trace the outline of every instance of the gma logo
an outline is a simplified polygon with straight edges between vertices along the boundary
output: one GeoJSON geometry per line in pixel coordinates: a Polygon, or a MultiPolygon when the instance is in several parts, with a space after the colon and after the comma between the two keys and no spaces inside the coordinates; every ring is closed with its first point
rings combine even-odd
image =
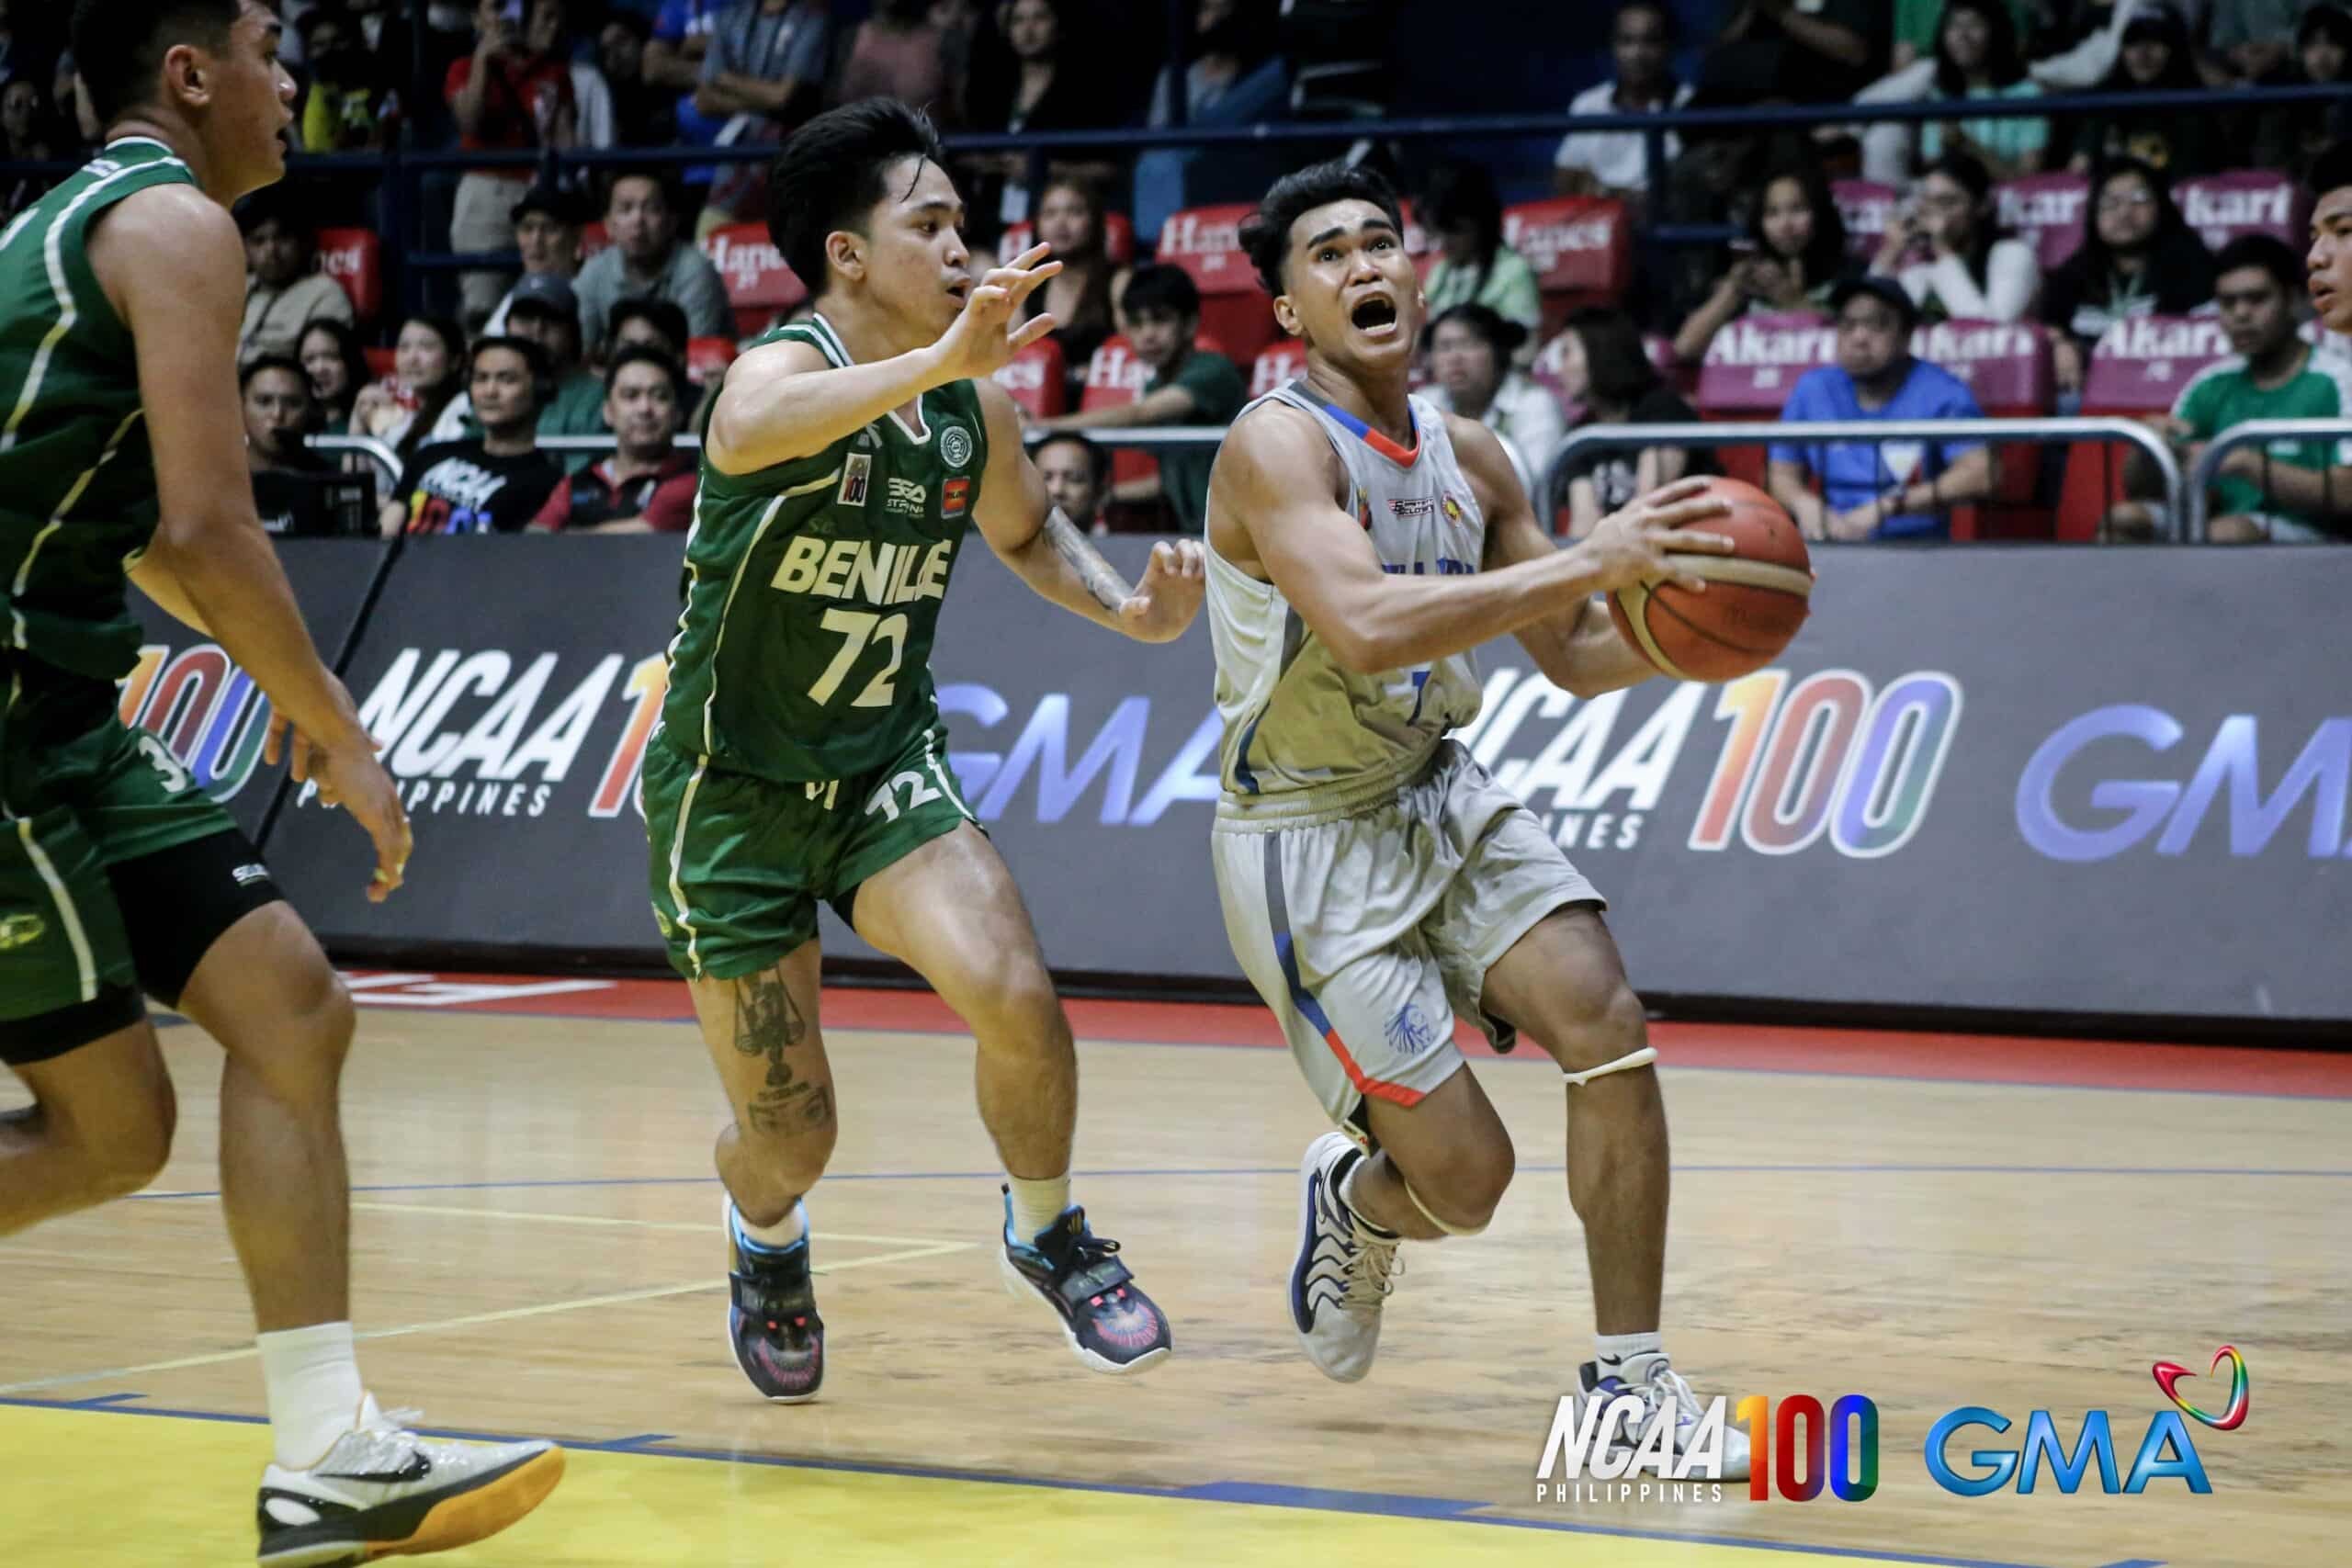
{"type": "Polygon", "coordinates": [[[1928,1472],[1945,1490],[1962,1496],[1981,1496],[2008,1487],[2014,1476],[2019,1495],[2033,1494],[2044,1461],[2059,1492],[2075,1495],[2095,1462],[2103,1493],[2139,1495],[2153,1479],[2176,1478],[2185,1482],[2190,1494],[2209,1494],[2212,1488],[2180,1414],[2170,1409],[2153,1416],[2127,1472],[2120,1474],[2112,1430],[2106,1410],[2088,1411],[2070,1453],[2048,1411],[2031,1411],[2019,1449],[1977,1448],[1965,1460],[1975,1472],[1964,1475],[1954,1469],[1947,1452],[1955,1436],[1965,1427],[1984,1427],[1996,1437],[2009,1431],[2014,1424],[1997,1412],[1984,1406],[1967,1406],[1949,1412],[1931,1427],[1925,1444],[1928,1472]]]}

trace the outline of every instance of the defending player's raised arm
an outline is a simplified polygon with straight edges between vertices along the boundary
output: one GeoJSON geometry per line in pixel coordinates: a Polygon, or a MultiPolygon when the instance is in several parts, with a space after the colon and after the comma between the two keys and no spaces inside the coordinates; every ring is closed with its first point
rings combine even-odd
{"type": "Polygon", "coordinates": [[[1647,525],[1499,570],[1449,577],[1392,577],[1385,572],[1361,525],[1333,501],[1329,445],[1306,416],[1270,405],[1237,423],[1222,446],[1211,482],[1211,537],[1223,540],[1220,525],[1244,533],[1252,557],[1344,669],[1365,675],[1433,661],[1571,608],[1590,594],[1626,583],[1679,578],[1667,552],[1671,547],[1715,548],[1690,536],[1676,542],[1665,536],[1675,525],[1720,512],[1718,503],[1683,503],[1646,518],[1647,525]]]}
{"type": "Polygon", "coordinates": [[[348,694],[322,664],[254,504],[238,401],[234,397],[237,341],[246,287],[243,247],[231,215],[191,186],[164,186],[128,196],[96,226],[87,254],[101,288],[135,339],[139,383],[161,502],[161,519],[138,572],[142,584],[158,584],[165,606],[204,626],[311,745],[310,771],[331,797],[340,798],[376,841],[379,866],[370,895],[379,897],[397,886],[410,849],[406,818],[348,694]]]}
{"type": "Polygon", "coordinates": [[[1028,294],[1062,269],[1059,262],[1043,262],[1046,248],[1038,245],[1005,267],[991,269],[974,285],[955,321],[934,344],[888,359],[835,367],[814,347],[786,339],[757,347],[730,365],[712,412],[705,445],[706,457],[724,474],[747,474],[822,450],[938,386],[989,378],[1018,351],[1052,332],[1057,324],[1049,312],[1016,323],[1013,313],[1028,294]]]}
{"type": "Polygon", "coordinates": [[[1081,529],[1052,503],[1042,478],[1023,444],[1020,420],[1009,395],[992,382],[975,382],[984,412],[989,456],[974,519],[995,553],[1038,594],[1066,608],[1143,642],[1165,642],[1181,636],[1198,613],[1204,591],[1204,566],[1199,543],[1187,539],[1155,545],[1143,581],[1133,588],[1100,554],[1081,529]]]}
{"type": "MultiPolygon", "coordinates": [[[[1617,634],[1612,621],[1589,596],[1566,605],[1558,613],[1520,626],[1514,635],[1538,669],[1553,684],[1581,698],[1635,684],[1658,671],[1617,634]]],[[[1446,417],[1456,457],[1473,486],[1486,522],[1485,570],[1500,570],[1544,560],[1562,552],[1540,524],[1510,459],[1493,433],[1480,423],[1451,415],[1446,417]]]]}

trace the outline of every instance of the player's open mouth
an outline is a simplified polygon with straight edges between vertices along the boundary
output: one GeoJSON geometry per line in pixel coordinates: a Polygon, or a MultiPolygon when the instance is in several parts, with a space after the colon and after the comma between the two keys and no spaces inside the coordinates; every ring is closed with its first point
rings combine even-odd
{"type": "Polygon", "coordinates": [[[1397,311],[1394,301],[1383,296],[1371,296],[1358,302],[1349,314],[1351,324],[1368,336],[1384,337],[1392,334],[1398,326],[1397,311]]]}
{"type": "Polygon", "coordinates": [[[965,301],[968,297],[971,287],[969,281],[959,281],[947,287],[946,292],[960,302],[965,301]]]}

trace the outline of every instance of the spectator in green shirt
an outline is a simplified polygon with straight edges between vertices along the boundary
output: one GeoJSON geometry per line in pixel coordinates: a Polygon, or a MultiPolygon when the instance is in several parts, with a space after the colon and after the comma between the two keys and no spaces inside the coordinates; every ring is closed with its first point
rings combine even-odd
{"type": "MultiPolygon", "coordinates": [[[[2293,302],[2305,287],[2304,261],[2275,236],[2248,233],[2226,245],[2216,259],[2215,299],[2233,353],[2199,372],[2182,390],[2169,417],[2154,423],[2179,450],[2184,471],[2192,468],[2211,440],[2235,426],[2256,420],[2301,419],[2343,420],[2352,416],[2352,370],[2338,355],[2316,350],[2299,336],[2293,302]]],[[[2352,440],[2284,439],[2239,446],[2223,457],[2212,486],[2208,536],[2217,543],[2352,541],[2352,440]]],[[[2107,519],[2109,538],[2144,538],[2157,531],[2163,509],[2147,499],[2132,499],[2111,507],[2107,519]]],[[[2152,465],[2136,454],[2127,471],[2127,491],[2136,498],[2151,497],[2158,489],[2152,465]]]]}
{"type": "MultiPolygon", "coordinates": [[[[1156,425],[1204,425],[1223,428],[1247,402],[1245,378],[1227,355],[1195,346],[1201,310],[1198,292],[1190,276],[1176,266],[1156,265],[1136,269],[1119,304],[1125,337],[1151,376],[1136,402],[1086,411],[1039,423],[1046,430],[1100,429],[1156,425]]],[[[1207,446],[1161,454],[1154,475],[1117,485],[1114,498],[1126,504],[1163,499],[1178,532],[1198,533],[1204,528],[1207,489],[1216,449],[1207,446]]]]}
{"type": "Polygon", "coordinates": [[[1534,334],[1541,327],[1541,301],[1534,270],[1523,256],[1504,243],[1501,201],[1489,174],[1480,165],[1458,162],[1441,166],[1430,177],[1419,199],[1418,217],[1439,239],[1442,254],[1425,279],[1424,290],[1430,320],[1458,304],[1481,303],[1534,334]]]}

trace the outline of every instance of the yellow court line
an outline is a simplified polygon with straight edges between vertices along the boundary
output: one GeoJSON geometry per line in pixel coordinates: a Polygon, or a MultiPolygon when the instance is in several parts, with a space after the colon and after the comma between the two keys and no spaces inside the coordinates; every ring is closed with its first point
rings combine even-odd
{"type": "MultiPolygon", "coordinates": [[[[353,1201],[349,1206],[355,1212],[405,1213],[535,1222],[586,1226],[635,1228],[682,1232],[708,1235],[718,1230],[717,1223],[659,1222],[625,1217],[502,1210],[459,1206],[353,1201]]],[[[843,1242],[905,1247],[935,1246],[935,1238],[917,1238],[818,1230],[811,1233],[818,1242],[843,1242]]],[[[968,1247],[978,1243],[958,1243],[968,1247]]]]}
{"type": "MultiPolygon", "coordinates": [[[[943,1475],[888,1475],[645,1453],[571,1451],[564,1483],[533,1517],[463,1554],[469,1568],[628,1568],[684,1563],[702,1568],[770,1568],[783,1557],[840,1568],[898,1568],[908,1563],[954,1563],[958,1568],[1026,1568],[1116,1556],[1137,1568],[1286,1568],[1340,1562],[1365,1568],[1896,1568],[1899,1562],[1859,1551],[1531,1529],[1460,1521],[1045,1486],[943,1475]]],[[[0,1517],[8,1519],[10,1562],[118,1568],[251,1560],[253,1491],[263,1445],[255,1427],[161,1416],[0,1407],[0,1517]]],[[[1632,1522],[1626,1514],[1597,1509],[1589,1522],[1605,1528],[1632,1522]]],[[[831,1419],[853,1418],[845,1404],[831,1419]]]]}
{"type": "MultiPolygon", "coordinates": [[[[354,1334],[355,1341],[374,1340],[509,1321],[577,1310],[651,1300],[725,1288],[725,1282],[705,1280],[390,1327],[354,1334]]],[[[0,1395],[9,1395],[156,1372],[229,1363],[257,1356],[257,1348],[248,1346],[233,1350],[0,1385],[0,1395]]],[[[932,1243],[898,1251],[816,1266],[811,1272],[823,1275],[974,1249],[978,1244],[960,1241],[932,1243]]]]}

